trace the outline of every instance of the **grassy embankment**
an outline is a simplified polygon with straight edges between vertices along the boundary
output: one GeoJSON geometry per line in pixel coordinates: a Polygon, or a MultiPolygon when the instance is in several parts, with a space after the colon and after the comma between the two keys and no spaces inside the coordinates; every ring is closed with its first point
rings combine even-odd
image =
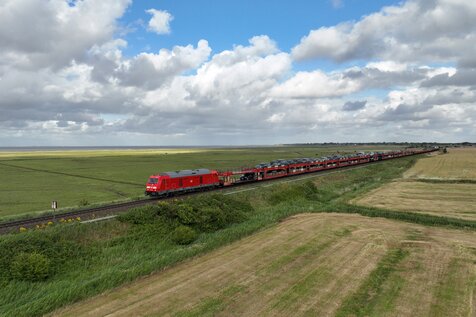
{"type": "Polygon", "coordinates": [[[221,169],[236,168],[242,166],[253,166],[260,162],[283,158],[320,156],[340,152],[369,151],[373,150],[392,149],[388,146],[362,147],[303,147],[283,146],[281,147],[222,149],[169,149],[147,150],[114,150],[68,151],[0,153],[0,219],[24,216],[34,213],[48,211],[52,200],[58,201],[60,208],[89,204],[95,204],[113,201],[121,201],[143,197],[145,180],[152,174],[165,171],[200,168],[221,169]]]}
{"type": "MultiPolygon", "coordinates": [[[[197,240],[189,246],[178,245],[173,239],[174,228],[179,225],[176,218],[171,222],[164,221],[160,211],[143,223],[127,220],[102,223],[67,225],[0,238],[0,248],[5,255],[10,253],[10,257],[4,257],[0,269],[2,273],[2,287],[0,291],[0,301],[1,312],[8,315],[35,315],[47,312],[64,305],[90,296],[132,280],[138,277],[167,267],[192,256],[204,253],[246,236],[260,229],[266,228],[291,215],[305,211],[311,212],[338,211],[374,216],[380,216],[431,225],[476,228],[476,222],[416,214],[393,212],[372,208],[349,205],[347,201],[396,177],[413,164],[416,158],[404,158],[361,169],[338,173],[316,178],[314,183],[286,184],[271,187],[258,191],[250,191],[237,194],[231,203],[248,202],[254,207],[244,212],[246,220],[230,225],[218,230],[205,230],[192,221],[188,223],[185,216],[181,216],[181,225],[186,224],[193,227],[198,234],[197,240]],[[29,253],[41,253],[45,254],[52,269],[46,281],[34,282],[13,278],[10,271],[12,260],[21,251],[29,253]],[[22,250],[19,246],[31,246],[26,250],[22,250]]],[[[223,219],[222,215],[212,208],[206,212],[213,219],[223,219]]]]}

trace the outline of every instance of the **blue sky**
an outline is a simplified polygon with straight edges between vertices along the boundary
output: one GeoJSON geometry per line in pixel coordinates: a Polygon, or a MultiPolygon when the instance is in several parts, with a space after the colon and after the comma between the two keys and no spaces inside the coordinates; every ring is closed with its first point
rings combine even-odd
{"type": "Polygon", "coordinates": [[[125,52],[130,56],[135,55],[146,49],[152,51],[164,48],[171,48],[176,45],[187,45],[191,43],[196,43],[201,39],[207,39],[214,52],[231,49],[235,45],[245,45],[251,37],[264,34],[275,40],[281,50],[288,51],[297,44],[302,37],[308,34],[310,30],[325,26],[332,26],[342,22],[358,20],[362,16],[378,11],[381,7],[398,3],[398,1],[376,1],[346,0],[339,6],[334,6],[330,0],[317,1],[307,0],[290,1],[286,0],[274,0],[254,1],[250,0],[234,1],[201,0],[187,1],[180,0],[156,1],[142,1],[133,1],[121,21],[122,26],[136,28],[135,32],[129,33],[125,38],[129,44],[125,52]],[[152,8],[167,11],[174,16],[171,26],[171,34],[159,35],[146,31],[140,24],[146,25],[151,16],[145,11],[152,8]]]}
{"type": "MultiPolygon", "coordinates": [[[[196,43],[201,39],[207,39],[214,53],[231,49],[236,45],[246,45],[249,39],[257,35],[267,35],[278,44],[279,49],[289,52],[310,30],[322,27],[329,27],[344,22],[357,21],[363,16],[373,13],[385,6],[396,4],[400,1],[372,1],[350,0],[335,1],[327,0],[318,1],[306,0],[296,2],[283,0],[277,0],[251,1],[253,0],[235,1],[200,0],[194,1],[173,0],[163,1],[143,1],[135,1],[127,10],[120,22],[126,33],[123,37],[129,44],[122,52],[127,56],[131,57],[142,52],[154,52],[163,48],[170,49],[177,45],[187,45],[191,43],[196,43]],[[147,31],[147,22],[151,16],[147,11],[152,8],[167,11],[174,17],[171,23],[171,33],[159,35],[153,32],[147,31]]],[[[328,71],[351,66],[361,66],[365,64],[366,60],[356,60],[337,63],[329,59],[317,58],[312,60],[294,61],[294,70],[299,71],[317,69],[328,71]]]]}
{"type": "Polygon", "coordinates": [[[417,0],[383,1],[344,0],[304,1],[116,0],[3,0],[0,11],[0,146],[31,145],[229,145],[316,142],[439,141],[475,141],[476,135],[476,2],[471,0],[417,0]]]}

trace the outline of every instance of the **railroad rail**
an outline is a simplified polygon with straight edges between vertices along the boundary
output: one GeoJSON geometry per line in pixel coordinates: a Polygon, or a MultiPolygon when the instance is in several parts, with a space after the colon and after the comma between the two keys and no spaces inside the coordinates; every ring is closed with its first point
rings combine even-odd
{"type": "Polygon", "coordinates": [[[79,217],[87,219],[99,216],[105,216],[123,211],[129,210],[130,208],[137,207],[153,203],[154,199],[142,199],[140,200],[118,203],[95,207],[54,214],[49,214],[30,218],[4,222],[0,223],[0,234],[8,233],[14,231],[18,231],[18,229],[22,227],[26,228],[30,228],[50,222],[57,222],[61,219],[75,219],[79,217]]]}
{"type": "MultiPolygon", "coordinates": [[[[78,217],[84,220],[110,216],[115,215],[133,208],[155,203],[159,200],[164,201],[174,199],[180,199],[188,197],[192,195],[202,194],[203,192],[196,191],[183,193],[179,196],[155,198],[150,198],[106,205],[54,214],[50,214],[29,218],[10,221],[0,223],[0,234],[16,232],[22,227],[27,228],[33,228],[37,225],[43,225],[49,222],[58,222],[62,219],[77,219],[78,217]]],[[[289,175],[285,177],[277,178],[264,179],[258,182],[266,181],[271,183],[278,182],[290,182],[290,178],[298,180],[312,177],[323,176],[334,173],[361,168],[384,162],[388,160],[375,161],[340,167],[335,169],[323,170],[319,170],[301,174],[289,175]],[[317,174],[312,176],[308,174],[317,174]],[[289,180],[282,180],[284,178],[289,180]]],[[[256,185],[257,181],[246,181],[235,183],[231,186],[216,189],[219,191],[235,188],[239,186],[256,185]]],[[[417,153],[413,155],[429,153],[427,152],[417,153]]],[[[248,190],[256,189],[257,187],[253,187],[248,190]]],[[[246,189],[235,192],[247,191],[246,189]]],[[[390,159],[402,158],[400,157],[395,157],[390,159]]],[[[268,187],[269,185],[258,187],[268,187]]],[[[232,192],[224,194],[232,194],[232,192]]]]}

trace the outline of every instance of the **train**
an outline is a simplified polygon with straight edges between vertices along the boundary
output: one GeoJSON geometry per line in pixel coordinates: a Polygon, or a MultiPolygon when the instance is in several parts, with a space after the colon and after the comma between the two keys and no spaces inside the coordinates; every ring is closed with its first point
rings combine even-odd
{"type": "Polygon", "coordinates": [[[344,155],[334,155],[316,158],[300,158],[287,160],[280,159],[269,162],[261,163],[253,167],[236,170],[221,171],[202,168],[193,170],[184,170],[169,172],[162,172],[155,175],[151,175],[148,179],[146,185],[145,195],[157,197],[168,196],[183,193],[215,189],[239,184],[247,182],[256,182],[302,174],[363,164],[368,164],[374,162],[437,151],[438,147],[431,148],[398,150],[397,151],[377,152],[362,152],[344,155]]]}

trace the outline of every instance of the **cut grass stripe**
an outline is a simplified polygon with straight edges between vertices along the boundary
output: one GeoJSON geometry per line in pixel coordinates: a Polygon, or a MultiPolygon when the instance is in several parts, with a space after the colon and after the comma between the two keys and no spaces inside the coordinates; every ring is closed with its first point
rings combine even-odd
{"type": "Polygon", "coordinates": [[[233,285],[228,287],[216,297],[210,297],[202,300],[199,305],[196,306],[191,309],[178,312],[173,315],[176,317],[194,317],[213,316],[218,313],[223,311],[228,305],[232,303],[234,297],[238,294],[246,290],[246,287],[242,285],[233,285]]]}
{"type": "MultiPolygon", "coordinates": [[[[348,316],[369,316],[382,298],[383,294],[382,290],[386,281],[390,278],[391,274],[396,271],[396,266],[408,255],[408,251],[398,248],[396,249],[390,249],[379,262],[377,266],[354,294],[350,295],[343,303],[336,314],[337,317],[348,316]]],[[[389,293],[390,297],[395,298],[395,294],[401,287],[394,289],[389,293]]]]}
{"type": "Polygon", "coordinates": [[[445,276],[443,280],[439,282],[434,294],[436,299],[434,301],[430,311],[430,316],[471,316],[471,302],[476,283],[476,277],[472,271],[472,263],[468,263],[467,260],[460,258],[453,258],[449,265],[445,276]],[[466,302],[466,305],[462,305],[462,302],[466,302]]]}
{"type": "Polygon", "coordinates": [[[413,181],[427,183],[446,184],[476,184],[476,180],[472,179],[421,179],[415,178],[417,179],[409,179],[409,181],[413,181]]]}
{"type": "Polygon", "coordinates": [[[402,221],[430,226],[445,227],[464,229],[476,230],[476,221],[467,220],[456,218],[444,217],[427,214],[411,212],[395,211],[371,207],[365,207],[342,203],[337,203],[324,206],[321,206],[322,209],[318,212],[343,213],[355,213],[369,217],[378,217],[402,221]]]}

